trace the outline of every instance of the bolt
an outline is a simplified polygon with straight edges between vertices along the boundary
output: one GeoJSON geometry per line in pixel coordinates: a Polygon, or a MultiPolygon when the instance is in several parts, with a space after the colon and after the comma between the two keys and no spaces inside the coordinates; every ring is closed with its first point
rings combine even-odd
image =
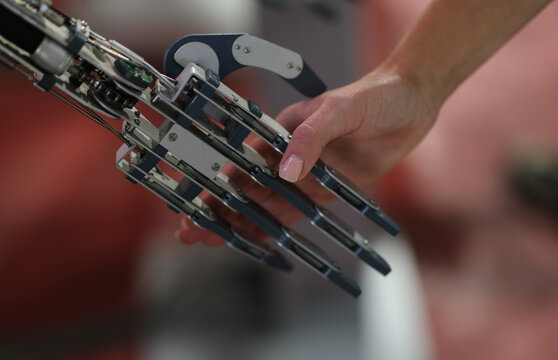
{"type": "Polygon", "coordinates": [[[297,66],[296,69],[299,73],[302,69],[300,66],[297,66]]]}
{"type": "Polygon", "coordinates": [[[140,121],[139,118],[135,118],[137,119],[134,119],[134,123],[139,126],[140,125],[140,121]]]}
{"type": "Polygon", "coordinates": [[[172,142],[176,141],[178,138],[177,134],[176,133],[173,133],[169,134],[169,140],[172,142]]]}
{"type": "Polygon", "coordinates": [[[366,239],[364,239],[363,242],[364,245],[368,245],[369,243],[370,242],[366,239]]]}
{"type": "Polygon", "coordinates": [[[249,47],[245,47],[243,51],[244,51],[244,53],[248,54],[252,51],[251,50],[249,47]]]}
{"type": "Polygon", "coordinates": [[[289,69],[292,69],[294,65],[290,62],[287,64],[287,68],[289,69]]]}
{"type": "Polygon", "coordinates": [[[240,50],[241,46],[240,45],[236,45],[235,48],[236,50],[240,50]]]}
{"type": "Polygon", "coordinates": [[[236,96],[233,96],[233,100],[236,102],[240,101],[238,100],[240,99],[236,96]]]}
{"type": "Polygon", "coordinates": [[[219,171],[221,167],[220,164],[216,163],[214,163],[211,165],[211,169],[216,172],[217,171],[219,171]]]}

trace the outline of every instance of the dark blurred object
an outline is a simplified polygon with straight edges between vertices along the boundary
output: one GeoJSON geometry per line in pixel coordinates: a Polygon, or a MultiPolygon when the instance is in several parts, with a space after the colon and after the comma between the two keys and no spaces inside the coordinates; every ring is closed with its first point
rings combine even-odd
{"type": "MultiPolygon", "coordinates": [[[[326,21],[337,21],[340,16],[340,11],[338,7],[340,5],[333,5],[331,1],[317,0],[260,0],[263,4],[279,9],[283,10],[288,8],[297,3],[301,4],[307,8],[314,14],[322,19],[326,21]]],[[[361,1],[359,0],[344,0],[347,2],[355,4],[361,1]]]]}
{"type": "Polygon", "coordinates": [[[521,156],[514,164],[512,170],[512,179],[514,188],[522,198],[537,208],[554,217],[558,217],[558,156],[545,153],[534,153],[521,156]]]}

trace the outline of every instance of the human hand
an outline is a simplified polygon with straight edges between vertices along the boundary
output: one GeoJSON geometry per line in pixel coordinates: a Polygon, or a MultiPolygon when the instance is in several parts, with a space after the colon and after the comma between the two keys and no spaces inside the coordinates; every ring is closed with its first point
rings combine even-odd
{"type": "MultiPolygon", "coordinates": [[[[327,92],[313,99],[290,106],[277,116],[276,120],[292,133],[292,139],[279,165],[281,177],[288,181],[294,182],[318,204],[324,204],[333,198],[329,191],[318,185],[315,179],[306,176],[318,158],[339,171],[361,187],[369,186],[373,181],[400,162],[422,139],[434,123],[441,101],[431,94],[428,88],[411,76],[404,76],[398,71],[388,67],[381,67],[356,82],[327,92]]],[[[289,225],[303,216],[270,189],[260,186],[236,169],[224,169],[238,186],[256,202],[266,208],[284,224],[289,225]]],[[[190,220],[184,219],[176,235],[185,243],[192,243],[201,240],[209,245],[219,245],[224,242],[215,235],[191,225],[190,220]]],[[[203,198],[231,223],[263,238],[265,234],[254,224],[202,193],[203,198]]],[[[261,140],[252,138],[248,142],[274,166],[278,163],[278,158],[273,156],[274,151],[261,140]]]]}
{"type": "Polygon", "coordinates": [[[400,162],[420,141],[426,134],[436,119],[440,103],[429,91],[416,80],[411,77],[406,78],[394,70],[379,68],[356,82],[341,88],[333,90],[313,99],[292,105],[283,111],[276,119],[287,128],[295,128],[292,138],[280,164],[280,176],[293,183],[305,177],[319,157],[330,166],[338,170],[361,187],[365,187],[400,162]]]}

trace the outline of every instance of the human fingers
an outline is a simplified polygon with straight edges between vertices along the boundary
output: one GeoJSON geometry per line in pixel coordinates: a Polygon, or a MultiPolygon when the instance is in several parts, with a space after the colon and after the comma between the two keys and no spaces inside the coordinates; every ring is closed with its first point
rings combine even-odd
{"type": "Polygon", "coordinates": [[[351,94],[345,90],[328,93],[316,101],[319,101],[317,108],[313,109],[314,102],[296,106],[288,110],[280,119],[291,126],[298,120],[312,110],[296,128],[292,133],[292,137],[280,163],[279,175],[284,179],[291,182],[295,182],[305,177],[309,172],[319,157],[326,145],[332,140],[355,130],[359,125],[364,114],[360,109],[359,101],[352,98],[351,94]]]}
{"type": "Polygon", "coordinates": [[[320,98],[310,99],[310,100],[293,104],[287,107],[276,116],[275,120],[291,133],[295,128],[299,125],[319,106],[319,102],[320,98]]]}

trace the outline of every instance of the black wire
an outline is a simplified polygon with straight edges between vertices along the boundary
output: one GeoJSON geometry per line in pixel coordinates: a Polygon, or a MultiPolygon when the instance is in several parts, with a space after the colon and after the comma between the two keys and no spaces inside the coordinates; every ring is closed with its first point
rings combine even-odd
{"type": "Polygon", "coordinates": [[[91,109],[81,104],[78,105],[54,90],[50,90],[49,92],[56,96],[59,99],[95,122],[112,133],[120,140],[127,145],[131,147],[131,143],[118,131],[111,126],[100,116],[91,109]]]}

